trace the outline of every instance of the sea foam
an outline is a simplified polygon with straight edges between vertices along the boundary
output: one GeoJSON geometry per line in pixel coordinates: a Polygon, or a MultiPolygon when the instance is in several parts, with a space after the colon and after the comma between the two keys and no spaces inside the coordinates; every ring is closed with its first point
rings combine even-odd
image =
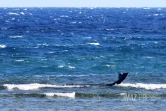
{"type": "Polygon", "coordinates": [[[73,93],[44,93],[46,96],[51,97],[57,96],[60,97],[64,97],[75,98],[75,94],[76,96],[75,92],[71,92],[73,93]]]}
{"type": "Polygon", "coordinates": [[[6,45],[2,44],[0,44],[0,48],[6,48],[6,45]]]}
{"type": "Polygon", "coordinates": [[[79,88],[84,86],[78,85],[58,85],[44,84],[34,83],[30,83],[32,84],[6,84],[2,85],[5,87],[10,91],[15,89],[24,90],[39,90],[41,88],[76,88],[74,87],[79,88]]]}
{"type": "Polygon", "coordinates": [[[23,36],[17,35],[15,36],[9,36],[9,38],[23,38],[23,36]]]}
{"type": "Polygon", "coordinates": [[[94,45],[100,45],[100,44],[96,42],[97,43],[89,43],[87,44],[94,45]]]}
{"type": "Polygon", "coordinates": [[[162,89],[166,89],[166,84],[151,84],[137,83],[133,84],[129,83],[123,83],[116,86],[124,87],[128,87],[141,88],[149,90],[162,89]]]}
{"type": "Polygon", "coordinates": [[[7,13],[10,15],[20,15],[18,13],[12,12],[7,13]]]}

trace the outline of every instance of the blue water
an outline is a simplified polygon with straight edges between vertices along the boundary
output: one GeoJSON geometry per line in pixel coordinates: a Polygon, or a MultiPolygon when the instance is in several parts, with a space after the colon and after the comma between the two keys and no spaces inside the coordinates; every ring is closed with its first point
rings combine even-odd
{"type": "Polygon", "coordinates": [[[27,111],[31,110],[36,111],[106,111],[112,110],[111,111],[125,110],[138,111],[147,110],[145,111],[159,110],[164,111],[166,99],[166,42],[166,8],[0,8],[0,93],[0,107],[2,111],[16,110],[17,111],[27,111]],[[63,84],[85,84],[110,83],[116,80],[119,72],[128,72],[130,73],[126,80],[122,84],[111,87],[86,87],[76,86],[64,87],[63,84]]]}

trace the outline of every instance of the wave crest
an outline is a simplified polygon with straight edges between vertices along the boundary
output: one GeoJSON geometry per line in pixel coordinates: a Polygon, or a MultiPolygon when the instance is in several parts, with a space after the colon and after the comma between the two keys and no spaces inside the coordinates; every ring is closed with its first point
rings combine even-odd
{"type": "Polygon", "coordinates": [[[44,93],[46,96],[51,97],[57,96],[60,97],[64,97],[75,98],[76,93],[74,92],[70,93],[44,93]]]}
{"type": "Polygon", "coordinates": [[[57,85],[45,84],[33,83],[31,84],[4,84],[3,86],[7,88],[9,90],[19,89],[20,90],[39,90],[41,88],[79,88],[84,86],[78,85],[57,85]]]}
{"type": "Polygon", "coordinates": [[[2,44],[0,44],[0,48],[6,48],[6,45],[2,44]]]}
{"type": "Polygon", "coordinates": [[[124,87],[128,87],[141,88],[149,90],[162,89],[166,89],[166,84],[151,84],[137,83],[133,84],[129,83],[123,83],[116,86],[124,87]]]}

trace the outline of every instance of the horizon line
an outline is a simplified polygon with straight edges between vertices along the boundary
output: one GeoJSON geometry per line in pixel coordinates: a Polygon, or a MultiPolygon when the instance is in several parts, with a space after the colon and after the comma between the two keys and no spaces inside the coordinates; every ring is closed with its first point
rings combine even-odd
{"type": "Polygon", "coordinates": [[[148,7],[144,6],[146,7],[142,6],[143,7],[135,6],[136,7],[132,6],[128,6],[130,7],[124,6],[120,7],[122,6],[116,7],[103,7],[105,6],[97,7],[93,7],[95,6],[90,7],[84,6],[86,7],[81,7],[77,6],[79,7],[72,6],[74,7],[70,6],[66,7],[67,6],[62,7],[64,6],[40,6],[42,7],[36,6],[25,6],[27,7],[23,6],[22,7],[18,6],[3,6],[1,7],[0,5],[0,8],[148,8],[146,9],[150,8],[166,8],[166,7],[155,6],[153,7],[152,6],[148,7]]]}

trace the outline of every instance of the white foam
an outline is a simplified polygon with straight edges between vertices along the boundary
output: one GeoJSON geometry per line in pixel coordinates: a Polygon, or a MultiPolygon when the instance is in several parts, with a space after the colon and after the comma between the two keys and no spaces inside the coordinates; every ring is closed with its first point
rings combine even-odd
{"type": "Polygon", "coordinates": [[[110,67],[112,66],[108,64],[107,64],[103,66],[110,67]]]}
{"type": "Polygon", "coordinates": [[[154,16],[159,16],[159,14],[154,14],[154,16]]]}
{"type": "Polygon", "coordinates": [[[6,45],[2,44],[0,44],[0,48],[6,48],[6,45]]]}
{"type": "Polygon", "coordinates": [[[24,62],[26,60],[21,59],[19,60],[14,60],[17,62],[24,62]]]}
{"type": "Polygon", "coordinates": [[[36,44],[39,46],[49,46],[49,44],[45,43],[41,44],[36,44]]]}
{"type": "Polygon", "coordinates": [[[10,12],[7,14],[12,15],[20,15],[18,13],[10,12]]]}
{"type": "Polygon", "coordinates": [[[166,84],[151,84],[137,83],[133,84],[129,83],[123,83],[116,86],[124,87],[128,87],[141,88],[149,90],[162,89],[166,89],[166,84]]]}
{"type": "Polygon", "coordinates": [[[64,97],[75,98],[75,94],[76,96],[75,92],[71,92],[73,93],[44,93],[46,96],[51,97],[57,96],[60,97],[64,97]]]}
{"type": "Polygon", "coordinates": [[[20,14],[25,15],[25,13],[24,12],[20,12],[20,14]]]}
{"type": "Polygon", "coordinates": [[[69,69],[75,69],[75,67],[73,66],[68,66],[69,69]]]}
{"type": "Polygon", "coordinates": [[[47,52],[50,54],[54,54],[56,52],[50,51],[52,52],[47,52]]]}
{"type": "Polygon", "coordinates": [[[100,45],[100,44],[96,42],[97,43],[89,43],[87,44],[94,45],[100,45]]]}
{"type": "Polygon", "coordinates": [[[156,13],[158,14],[153,14],[153,16],[164,16],[164,14],[160,14],[156,13]]]}
{"type": "Polygon", "coordinates": [[[65,67],[71,69],[75,69],[75,67],[73,66],[68,65],[70,66],[60,65],[59,64],[58,68],[64,68],[65,67]]]}
{"type": "Polygon", "coordinates": [[[23,36],[18,36],[20,35],[16,36],[8,36],[11,38],[23,38],[23,36]]]}
{"type": "Polygon", "coordinates": [[[58,68],[64,68],[64,65],[59,65],[58,68]]]}
{"type": "Polygon", "coordinates": [[[39,90],[41,88],[72,88],[76,87],[79,88],[84,86],[78,85],[57,85],[45,84],[33,83],[31,84],[6,84],[2,85],[5,87],[10,91],[15,89],[24,90],[39,90]]]}

